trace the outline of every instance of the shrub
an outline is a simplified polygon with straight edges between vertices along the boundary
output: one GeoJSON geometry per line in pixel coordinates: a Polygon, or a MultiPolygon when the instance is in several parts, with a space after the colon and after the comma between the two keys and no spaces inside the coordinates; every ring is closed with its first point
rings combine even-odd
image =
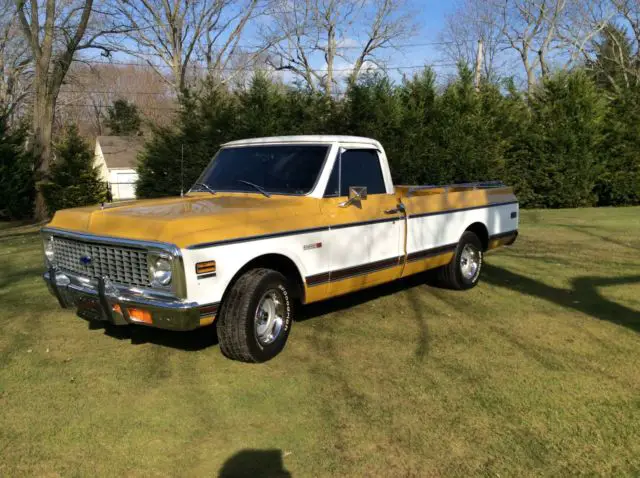
{"type": "Polygon", "coordinates": [[[107,184],[100,180],[98,168],[94,164],[94,157],[93,152],[87,143],[79,136],[77,127],[73,125],[68,125],[59,141],[54,144],[55,161],[51,164],[46,183],[42,183],[42,191],[50,213],[62,209],[99,203],[105,201],[107,196],[107,184]]]}
{"type": "Polygon", "coordinates": [[[35,162],[33,156],[26,151],[27,130],[23,124],[12,130],[8,128],[8,122],[5,116],[0,113],[0,219],[7,219],[11,220],[32,217],[35,194],[34,175],[33,171],[35,162]]]}

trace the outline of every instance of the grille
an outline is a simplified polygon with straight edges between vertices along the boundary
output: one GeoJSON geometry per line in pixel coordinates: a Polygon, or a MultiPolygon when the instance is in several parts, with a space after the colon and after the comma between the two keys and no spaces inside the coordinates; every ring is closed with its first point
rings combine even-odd
{"type": "Polygon", "coordinates": [[[53,236],[54,262],[60,269],[86,276],[96,278],[105,276],[115,283],[141,287],[149,287],[147,259],[147,251],[131,248],[78,241],[53,236]]]}

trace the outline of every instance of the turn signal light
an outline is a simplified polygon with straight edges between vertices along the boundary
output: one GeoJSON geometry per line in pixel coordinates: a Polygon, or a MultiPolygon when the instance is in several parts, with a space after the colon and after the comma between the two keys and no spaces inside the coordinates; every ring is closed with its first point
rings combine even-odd
{"type": "Polygon", "coordinates": [[[150,312],[146,310],[142,309],[134,308],[128,308],[129,317],[134,321],[148,324],[152,324],[152,317],[150,312]]]}
{"type": "Polygon", "coordinates": [[[204,261],[206,262],[201,262],[196,264],[196,273],[199,274],[212,273],[216,272],[216,262],[214,261],[204,261]]]}

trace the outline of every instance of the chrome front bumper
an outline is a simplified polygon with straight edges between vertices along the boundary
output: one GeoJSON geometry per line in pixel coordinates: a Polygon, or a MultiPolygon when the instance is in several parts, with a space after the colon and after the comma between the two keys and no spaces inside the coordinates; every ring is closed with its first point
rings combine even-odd
{"type": "Polygon", "coordinates": [[[218,308],[211,305],[201,306],[196,303],[182,301],[169,296],[160,294],[154,295],[147,291],[123,287],[112,283],[106,278],[92,279],[50,269],[43,277],[51,293],[55,296],[62,307],[76,309],[79,316],[87,319],[105,321],[115,325],[138,324],[173,330],[192,330],[213,321],[212,317],[218,308]],[[131,315],[135,310],[148,312],[147,321],[137,319],[131,315]]]}

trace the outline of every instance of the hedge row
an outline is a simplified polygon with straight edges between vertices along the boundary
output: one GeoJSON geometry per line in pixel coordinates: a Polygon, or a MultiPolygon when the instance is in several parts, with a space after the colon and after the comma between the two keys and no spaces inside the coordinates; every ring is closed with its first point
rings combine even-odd
{"type": "Polygon", "coordinates": [[[457,79],[441,89],[437,86],[434,75],[429,69],[396,85],[384,76],[370,76],[348,91],[344,98],[333,101],[303,90],[275,83],[263,75],[255,76],[247,89],[232,91],[220,85],[209,84],[197,94],[188,91],[181,100],[182,108],[177,125],[172,128],[156,128],[141,157],[137,189],[138,197],[155,197],[179,194],[181,185],[180,159],[184,154],[184,182],[187,188],[195,181],[221,143],[240,138],[295,134],[344,134],[374,137],[384,144],[396,184],[435,184],[500,179],[515,187],[523,207],[567,207],[640,204],[640,89],[629,88],[616,95],[600,90],[585,72],[580,71],[554,76],[543,83],[532,97],[526,98],[511,85],[483,84],[478,91],[474,88],[470,71],[462,67],[457,79]]]}

